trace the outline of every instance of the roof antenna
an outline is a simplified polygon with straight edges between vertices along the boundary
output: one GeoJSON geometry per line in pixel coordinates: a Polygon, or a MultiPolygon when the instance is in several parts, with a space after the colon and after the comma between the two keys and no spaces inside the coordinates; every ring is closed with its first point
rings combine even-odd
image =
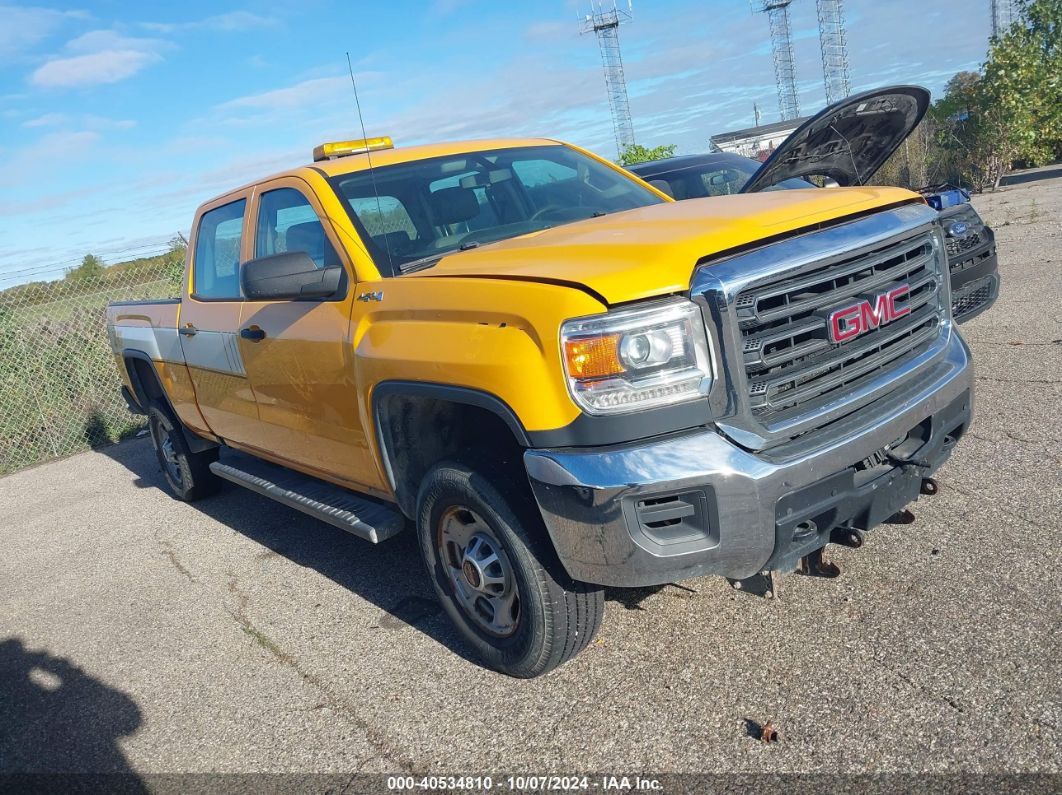
{"type": "MultiPolygon", "coordinates": [[[[367,159],[369,172],[375,196],[379,222],[383,230],[383,216],[380,197],[373,168],[371,150],[367,147],[365,152],[367,159]]],[[[346,51],[346,57],[354,94],[355,102],[361,128],[363,139],[367,141],[367,136],[359,99],[349,51],[346,51]]],[[[381,234],[383,238],[388,260],[388,265],[392,275],[396,275],[389,244],[388,233],[382,230],[381,234]]],[[[369,236],[373,237],[370,231],[369,236]]]]}

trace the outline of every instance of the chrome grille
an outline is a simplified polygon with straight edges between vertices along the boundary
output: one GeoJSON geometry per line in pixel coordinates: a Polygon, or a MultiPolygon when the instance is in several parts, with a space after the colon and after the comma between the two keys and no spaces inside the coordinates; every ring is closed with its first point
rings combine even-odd
{"type": "Polygon", "coordinates": [[[764,424],[807,412],[889,369],[899,367],[922,352],[940,333],[945,311],[941,301],[941,275],[932,232],[922,233],[866,251],[750,286],[737,295],[734,306],[742,341],[741,347],[751,414],[764,424]],[[831,311],[877,295],[906,282],[911,287],[907,302],[910,314],[838,345],[829,340],[827,322],[831,311]]]}

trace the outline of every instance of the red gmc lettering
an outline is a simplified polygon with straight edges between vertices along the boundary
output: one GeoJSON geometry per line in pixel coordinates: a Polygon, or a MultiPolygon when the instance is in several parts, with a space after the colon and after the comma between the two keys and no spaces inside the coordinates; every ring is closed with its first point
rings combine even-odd
{"type": "Polygon", "coordinates": [[[908,296],[910,292],[909,285],[903,284],[875,297],[873,304],[866,300],[835,311],[829,317],[829,328],[831,340],[836,343],[844,342],[905,316],[912,311],[909,305],[899,306],[897,301],[908,296]]]}

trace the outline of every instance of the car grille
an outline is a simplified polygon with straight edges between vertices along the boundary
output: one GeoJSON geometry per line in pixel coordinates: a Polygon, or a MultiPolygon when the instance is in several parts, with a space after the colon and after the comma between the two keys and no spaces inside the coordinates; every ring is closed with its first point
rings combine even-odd
{"type": "MultiPolygon", "coordinates": [[[[968,231],[962,237],[946,238],[945,247],[949,257],[954,257],[971,250],[980,245],[983,241],[984,222],[971,205],[964,205],[940,218],[945,229],[953,223],[958,222],[965,222],[968,226],[968,231]]],[[[962,263],[952,263],[957,266],[962,263]]]]}
{"type": "MultiPolygon", "coordinates": [[[[946,241],[946,250],[950,258],[976,248],[981,242],[981,237],[979,233],[975,232],[969,232],[961,238],[948,238],[946,241]]],[[[962,263],[955,263],[958,265],[962,263]]]]}
{"type": "Polygon", "coordinates": [[[812,410],[846,390],[853,389],[891,368],[897,368],[917,355],[940,334],[945,312],[940,299],[940,270],[931,232],[916,235],[878,248],[749,287],[738,294],[735,303],[740,332],[750,407],[754,417],[763,424],[812,410]],[[882,293],[905,282],[910,286],[909,314],[844,343],[836,344],[828,339],[827,318],[830,311],[882,293]]]}
{"type": "Polygon", "coordinates": [[[959,320],[967,315],[976,311],[984,306],[994,298],[996,281],[994,276],[989,276],[965,286],[953,294],[952,303],[952,314],[955,319],[959,320]]]}

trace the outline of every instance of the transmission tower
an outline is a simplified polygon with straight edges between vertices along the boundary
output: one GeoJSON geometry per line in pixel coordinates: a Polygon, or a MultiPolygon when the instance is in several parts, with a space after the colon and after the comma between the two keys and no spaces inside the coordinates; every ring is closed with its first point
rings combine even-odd
{"type": "Polygon", "coordinates": [[[826,100],[827,106],[850,95],[850,80],[844,19],[843,0],[817,0],[817,11],[826,100]]]}
{"type": "Polygon", "coordinates": [[[990,4],[992,23],[992,34],[993,38],[1003,35],[1013,22],[1015,22],[1018,16],[1015,6],[1014,0],[990,0],[990,4]]]}
{"type": "Polygon", "coordinates": [[[796,87],[795,64],[789,15],[789,6],[793,0],[750,0],[754,12],[765,12],[769,18],[774,69],[778,93],[780,115],[783,121],[798,118],[800,114],[796,87]]]}
{"type": "Polygon", "coordinates": [[[613,0],[610,6],[598,1],[591,3],[591,14],[585,17],[583,33],[593,32],[597,37],[603,65],[606,87],[613,123],[618,153],[622,154],[625,148],[635,142],[619,40],[619,25],[632,21],[632,12],[629,0],[627,10],[620,9],[613,0]]]}

